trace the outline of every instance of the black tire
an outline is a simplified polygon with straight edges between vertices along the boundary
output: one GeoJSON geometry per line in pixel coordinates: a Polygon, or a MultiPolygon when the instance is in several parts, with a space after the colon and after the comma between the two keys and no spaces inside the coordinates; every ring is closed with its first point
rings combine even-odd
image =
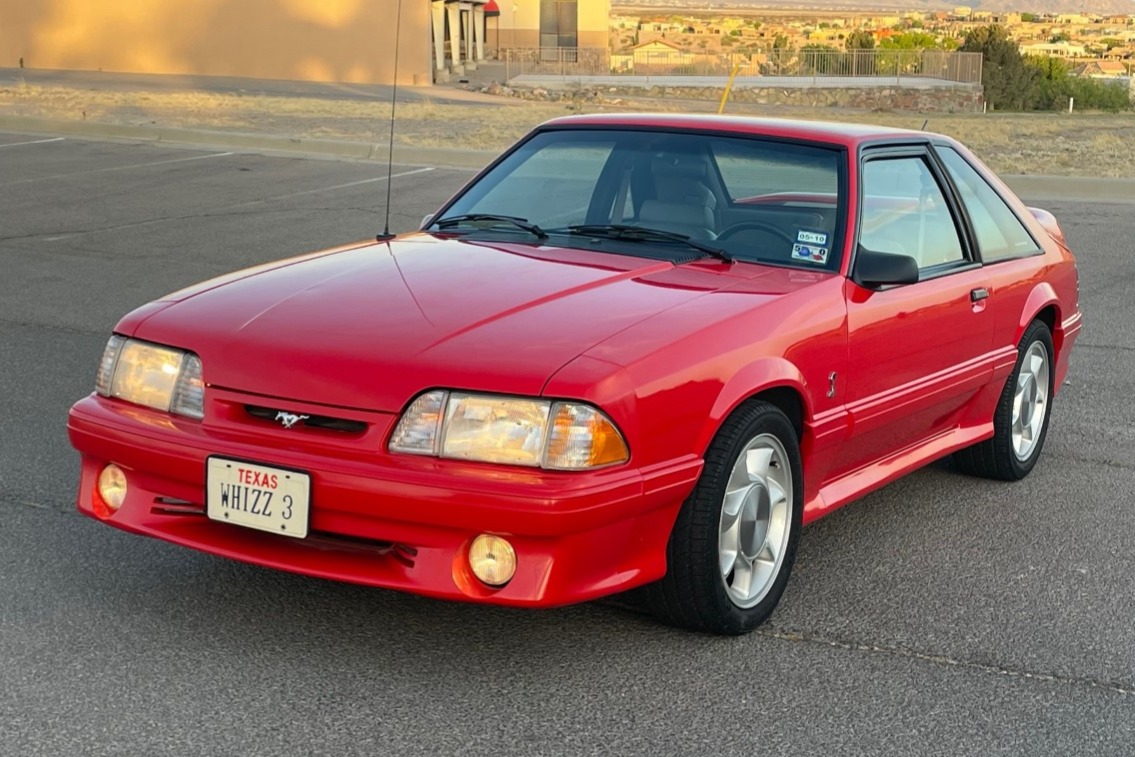
{"type": "Polygon", "coordinates": [[[999,480],[1014,481],[1022,479],[1034,468],[1041,454],[1051,418],[1055,370],[1053,341],[1049,327],[1041,321],[1034,321],[1027,328],[1019,344],[1017,362],[1004,387],[994,414],[994,436],[989,439],[954,453],[954,463],[962,473],[999,480]],[[1047,392],[1040,428],[1024,458],[1015,450],[1013,436],[1013,418],[1015,395],[1026,355],[1037,349],[1042,349],[1047,363],[1047,392]]]}
{"type": "Polygon", "coordinates": [[[803,480],[798,438],[790,421],[780,409],[764,401],[749,401],[741,406],[727,419],[707,450],[704,469],[697,485],[682,507],[670,537],[667,554],[668,572],[663,579],[645,588],[641,596],[646,607],[661,621],[678,627],[727,635],[739,635],[751,631],[768,618],[780,600],[792,569],[802,526],[803,480]],[[777,440],[780,446],[770,470],[779,471],[778,477],[791,482],[791,489],[784,498],[790,508],[786,516],[787,539],[771,577],[762,584],[768,588],[752,606],[740,607],[730,597],[720,564],[719,539],[725,495],[734,466],[742,453],[753,442],[767,441],[769,436],[777,440]],[[781,469],[781,458],[790,469],[786,475],[781,469]]]}

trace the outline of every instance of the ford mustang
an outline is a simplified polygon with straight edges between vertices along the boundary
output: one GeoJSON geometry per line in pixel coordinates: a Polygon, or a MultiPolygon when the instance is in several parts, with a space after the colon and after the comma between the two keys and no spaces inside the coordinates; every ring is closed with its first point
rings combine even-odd
{"type": "Polygon", "coordinates": [[[769,617],[786,587],[803,525],[932,461],[949,456],[963,472],[1012,482],[1037,465],[1081,322],[1075,261],[1053,216],[1025,206],[966,148],[946,136],[870,126],[718,117],[573,116],[543,124],[495,161],[412,233],[347,245],[242,271],[168,295],[123,317],[106,343],[92,394],[73,405],[67,429],[82,459],[78,509],[110,526],[262,566],[442,598],[531,607],[558,606],[636,589],[646,606],[666,623],[715,633],[744,634],[769,617]]]}

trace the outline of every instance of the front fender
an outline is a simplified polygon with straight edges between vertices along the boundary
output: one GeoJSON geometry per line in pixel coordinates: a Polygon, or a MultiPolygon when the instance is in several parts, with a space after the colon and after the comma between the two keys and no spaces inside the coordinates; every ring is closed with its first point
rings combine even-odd
{"type": "Polygon", "coordinates": [[[807,390],[805,378],[799,369],[785,358],[770,356],[754,361],[733,374],[722,387],[714,403],[704,426],[697,440],[697,448],[703,454],[726,418],[739,406],[749,398],[763,391],[782,387],[793,390],[799,397],[803,412],[802,420],[805,425],[813,412],[812,404],[807,390]]]}

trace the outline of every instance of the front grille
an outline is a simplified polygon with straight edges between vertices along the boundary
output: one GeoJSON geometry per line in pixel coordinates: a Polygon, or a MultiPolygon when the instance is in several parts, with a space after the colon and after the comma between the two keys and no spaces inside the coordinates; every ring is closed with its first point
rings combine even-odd
{"type": "MultiPolygon", "coordinates": [[[[364,433],[367,429],[367,423],[360,421],[321,415],[308,415],[300,413],[294,413],[302,418],[298,421],[291,428],[302,427],[346,433],[359,434],[364,433]]],[[[250,415],[259,419],[275,423],[280,421],[279,414],[292,412],[280,409],[254,405],[245,405],[245,411],[250,415]]]]}
{"type": "Polygon", "coordinates": [[[390,557],[408,567],[413,567],[418,550],[408,545],[398,543],[317,531],[313,531],[301,542],[306,546],[317,549],[338,552],[352,552],[390,557]]]}

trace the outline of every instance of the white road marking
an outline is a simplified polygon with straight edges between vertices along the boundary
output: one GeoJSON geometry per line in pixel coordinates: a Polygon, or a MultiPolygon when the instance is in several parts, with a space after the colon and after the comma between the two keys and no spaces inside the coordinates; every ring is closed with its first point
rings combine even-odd
{"type": "Polygon", "coordinates": [[[49,139],[0,144],[0,149],[19,146],[29,145],[42,144],[64,141],[65,138],[53,138],[49,139]]]}
{"type": "Polygon", "coordinates": [[[114,166],[105,168],[24,179],[6,183],[2,186],[7,186],[59,179],[65,179],[78,176],[109,172],[121,171],[154,166],[225,157],[234,155],[233,151],[232,152],[213,153],[182,158],[157,161],[121,166],[114,166]]]}
{"type": "Polygon", "coordinates": [[[397,178],[430,172],[437,170],[433,167],[426,167],[420,169],[376,177],[347,183],[271,197],[246,203],[241,203],[241,205],[273,201],[330,191],[384,181],[397,178]]]}
{"type": "MultiPolygon", "coordinates": [[[[418,169],[392,174],[315,189],[238,203],[225,206],[227,210],[301,196],[385,181],[402,177],[426,173],[434,171],[436,167],[426,167],[418,169]]],[[[111,229],[97,229],[89,231],[44,237],[42,241],[51,242],[64,240],[83,235],[104,232],[111,229]]],[[[186,160],[192,160],[210,157],[220,157],[234,153],[222,153],[222,154],[198,156],[170,161],[160,161],[160,163],[180,162],[186,160]]],[[[203,213],[202,217],[217,217],[228,215],[227,211],[215,213],[203,213]]],[[[131,226],[144,224],[170,219],[154,219],[127,225],[131,226]]],[[[159,163],[147,164],[154,165],[159,163]]]]}

